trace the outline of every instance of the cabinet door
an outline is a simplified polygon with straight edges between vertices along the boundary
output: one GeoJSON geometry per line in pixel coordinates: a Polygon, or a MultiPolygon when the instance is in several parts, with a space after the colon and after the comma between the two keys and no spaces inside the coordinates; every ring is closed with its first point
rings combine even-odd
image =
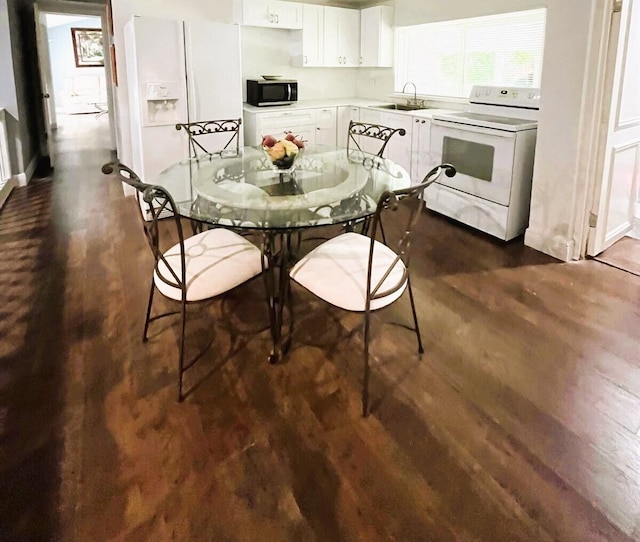
{"type": "Polygon", "coordinates": [[[360,10],[361,25],[360,42],[360,65],[364,66],[383,67],[391,67],[393,58],[393,8],[390,6],[376,6],[360,10]]]}
{"type": "Polygon", "coordinates": [[[324,65],[336,67],[359,66],[360,28],[360,17],[359,10],[324,6],[324,65]]]}
{"type": "Polygon", "coordinates": [[[405,168],[407,172],[411,173],[411,154],[413,125],[413,121],[412,117],[401,114],[385,113],[382,124],[392,128],[404,128],[407,133],[403,136],[397,133],[392,136],[387,145],[384,156],[405,168]]]}
{"type": "Polygon", "coordinates": [[[324,65],[324,6],[312,4],[302,4],[302,60],[301,65],[305,67],[315,67],[324,65]]]}
{"type": "Polygon", "coordinates": [[[320,145],[335,146],[336,144],[336,120],[337,112],[335,107],[316,110],[316,144],[320,145]]]}
{"type": "Polygon", "coordinates": [[[360,11],[355,9],[343,9],[339,19],[338,48],[342,57],[342,61],[341,65],[350,67],[359,66],[360,48],[360,11]]]}
{"type": "Polygon", "coordinates": [[[360,120],[360,108],[351,106],[340,106],[337,110],[336,135],[337,135],[337,146],[342,147],[346,147],[347,143],[349,124],[351,120],[358,121],[360,120]]]}
{"type": "Polygon", "coordinates": [[[324,26],[323,30],[324,52],[324,66],[332,67],[341,65],[338,43],[339,20],[341,8],[324,6],[324,26]]]}
{"type": "Polygon", "coordinates": [[[267,11],[269,20],[271,25],[279,28],[296,29],[302,29],[302,11],[300,3],[292,2],[287,2],[279,0],[272,0],[267,3],[267,11]]]}
{"type": "Polygon", "coordinates": [[[430,151],[430,135],[431,121],[427,119],[414,118],[412,140],[412,154],[413,160],[411,174],[412,172],[412,180],[414,184],[419,184],[428,172],[435,164],[432,163],[430,151]]]}
{"type": "Polygon", "coordinates": [[[281,28],[298,29],[302,28],[302,11],[299,3],[289,2],[284,2],[280,0],[235,0],[240,7],[240,11],[241,15],[239,21],[242,25],[281,28]]]}

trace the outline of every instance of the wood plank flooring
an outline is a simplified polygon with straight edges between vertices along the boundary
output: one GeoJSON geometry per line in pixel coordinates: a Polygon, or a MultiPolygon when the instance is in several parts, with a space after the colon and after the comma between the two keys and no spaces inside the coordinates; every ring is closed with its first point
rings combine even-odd
{"type": "Polygon", "coordinates": [[[184,403],[175,402],[177,349],[175,324],[156,323],[149,343],[140,342],[151,264],[133,201],[123,198],[119,184],[98,172],[109,157],[107,150],[60,146],[55,175],[13,192],[0,217],[0,540],[423,541],[640,541],[640,278],[593,260],[566,264],[524,247],[519,239],[506,245],[425,211],[412,266],[425,352],[419,359],[413,333],[393,323],[411,319],[406,298],[376,318],[373,330],[372,416],[360,418],[361,338],[354,330],[361,318],[328,308],[300,289],[295,289],[296,325],[292,352],[276,367],[266,363],[269,341],[261,280],[244,285],[221,302],[191,312],[189,340],[194,349],[214,333],[214,346],[188,379],[196,388],[184,403]]]}

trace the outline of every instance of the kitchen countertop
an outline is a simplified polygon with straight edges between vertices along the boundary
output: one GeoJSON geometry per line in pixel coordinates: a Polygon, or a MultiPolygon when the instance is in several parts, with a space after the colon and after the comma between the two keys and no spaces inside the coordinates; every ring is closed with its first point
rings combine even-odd
{"type": "Polygon", "coordinates": [[[386,104],[397,103],[392,100],[376,100],[357,98],[333,98],[335,99],[307,100],[298,101],[291,105],[258,107],[244,103],[243,105],[244,111],[255,113],[264,113],[284,111],[312,109],[330,107],[348,106],[365,108],[366,107],[389,113],[397,114],[414,117],[429,119],[436,113],[448,113],[455,109],[432,108],[421,109],[410,111],[376,108],[375,106],[386,104]]]}

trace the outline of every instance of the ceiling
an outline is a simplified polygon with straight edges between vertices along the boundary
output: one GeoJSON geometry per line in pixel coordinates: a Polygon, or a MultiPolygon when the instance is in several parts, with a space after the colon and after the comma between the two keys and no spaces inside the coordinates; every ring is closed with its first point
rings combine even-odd
{"type": "Polygon", "coordinates": [[[70,15],[60,14],[46,13],[46,23],[47,28],[70,24],[82,20],[94,18],[100,20],[100,17],[94,17],[86,15],[70,15]]]}

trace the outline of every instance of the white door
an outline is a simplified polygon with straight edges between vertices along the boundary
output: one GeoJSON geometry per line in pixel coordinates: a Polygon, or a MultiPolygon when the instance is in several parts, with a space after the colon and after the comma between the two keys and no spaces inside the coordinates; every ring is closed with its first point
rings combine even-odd
{"type": "Polygon", "coordinates": [[[54,167],[52,129],[56,126],[55,109],[53,94],[52,74],[50,63],[47,28],[46,23],[46,15],[41,12],[37,4],[34,4],[34,15],[36,23],[36,30],[37,52],[39,64],[39,70],[42,94],[43,113],[45,128],[45,135],[46,143],[41,151],[44,155],[48,155],[50,160],[50,166],[54,167]]]}
{"type": "Polygon", "coordinates": [[[587,253],[593,257],[606,249],[632,229],[635,206],[638,196],[640,156],[640,0],[623,0],[621,12],[613,13],[610,52],[608,84],[611,84],[610,105],[610,114],[604,121],[602,130],[606,132],[601,161],[602,180],[597,186],[591,217],[587,253]]]}

